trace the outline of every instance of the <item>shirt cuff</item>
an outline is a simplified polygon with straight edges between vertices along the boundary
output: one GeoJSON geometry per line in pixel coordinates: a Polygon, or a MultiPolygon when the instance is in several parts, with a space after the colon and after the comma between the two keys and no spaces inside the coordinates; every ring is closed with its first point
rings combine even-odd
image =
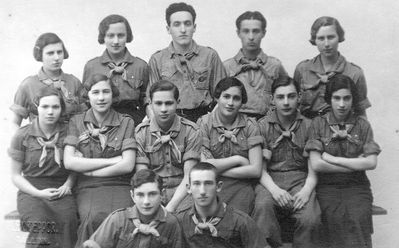
{"type": "Polygon", "coordinates": [[[184,160],[181,162],[184,162],[190,159],[198,160],[199,162],[200,158],[200,153],[196,151],[190,150],[192,151],[189,151],[185,152],[182,159],[184,160]]]}
{"type": "Polygon", "coordinates": [[[22,151],[11,148],[8,148],[7,153],[8,151],[8,154],[12,159],[17,161],[20,162],[24,162],[25,157],[25,153],[22,151]]]}
{"type": "Polygon", "coordinates": [[[247,139],[247,143],[249,148],[250,149],[258,145],[261,145],[263,142],[263,137],[259,135],[260,136],[254,136],[250,137],[247,139]]]}
{"type": "Polygon", "coordinates": [[[122,151],[129,150],[127,149],[132,149],[137,150],[137,144],[135,139],[133,138],[126,138],[128,139],[124,139],[122,143],[122,151]]]}
{"type": "Polygon", "coordinates": [[[308,152],[313,151],[317,151],[321,153],[325,151],[324,150],[322,142],[318,140],[314,139],[308,141],[305,146],[304,151],[308,152]]]}
{"type": "Polygon", "coordinates": [[[69,145],[75,147],[77,146],[79,139],[78,141],[78,137],[70,135],[68,135],[64,140],[64,146],[67,145],[69,145]]]}

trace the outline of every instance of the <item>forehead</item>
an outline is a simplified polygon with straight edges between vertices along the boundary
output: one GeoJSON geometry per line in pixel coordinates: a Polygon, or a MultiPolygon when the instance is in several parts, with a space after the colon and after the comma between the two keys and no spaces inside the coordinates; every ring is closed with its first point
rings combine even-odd
{"type": "Polygon", "coordinates": [[[337,36],[337,33],[335,25],[329,25],[327,26],[321,26],[318,30],[316,34],[316,36],[320,36],[327,35],[336,34],[337,36]]]}
{"type": "Polygon", "coordinates": [[[332,96],[341,97],[345,96],[352,95],[350,90],[348,89],[340,89],[338,90],[334,92],[333,92],[332,96]]]}
{"type": "Polygon", "coordinates": [[[107,81],[100,81],[96,83],[97,84],[92,85],[91,90],[98,90],[107,89],[111,89],[110,83],[107,81]]]}
{"type": "Polygon", "coordinates": [[[262,29],[262,22],[258,20],[252,19],[245,19],[243,20],[242,20],[240,25],[240,29],[251,29],[249,30],[256,29],[262,29]]]}
{"type": "Polygon", "coordinates": [[[210,170],[193,170],[192,172],[191,170],[190,177],[191,181],[215,181],[216,183],[216,176],[214,172],[210,170]]]}
{"type": "Polygon", "coordinates": [[[160,101],[164,102],[169,101],[175,101],[175,100],[174,96],[173,91],[157,91],[153,93],[152,101],[160,101]]]}
{"type": "Polygon", "coordinates": [[[170,21],[171,23],[176,22],[184,22],[189,21],[193,22],[193,18],[190,12],[186,11],[180,11],[173,13],[170,17],[170,21]]]}
{"type": "Polygon", "coordinates": [[[149,183],[145,183],[136,188],[134,188],[134,193],[144,193],[157,191],[159,192],[158,184],[155,182],[147,182],[149,183]]]}
{"type": "Polygon", "coordinates": [[[292,84],[288,84],[290,85],[282,86],[281,86],[277,88],[276,89],[274,94],[277,95],[287,95],[293,93],[297,93],[295,86],[292,84]]]}
{"type": "Polygon", "coordinates": [[[106,33],[125,33],[127,32],[126,29],[125,23],[121,22],[117,22],[119,23],[114,23],[109,25],[108,30],[107,29],[106,33]]]}
{"type": "Polygon", "coordinates": [[[45,52],[57,50],[61,50],[63,49],[62,44],[60,41],[59,43],[55,43],[46,45],[43,49],[43,52],[45,52]]]}
{"type": "Polygon", "coordinates": [[[242,94],[241,89],[237,86],[233,86],[229,88],[223,91],[222,90],[222,94],[236,95],[241,96],[242,94]]]}
{"type": "Polygon", "coordinates": [[[40,105],[55,105],[60,104],[60,101],[59,97],[54,95],[49,95],[51,96],[45,96],[41,98],[40,97],[39,104],[40,105]]]}

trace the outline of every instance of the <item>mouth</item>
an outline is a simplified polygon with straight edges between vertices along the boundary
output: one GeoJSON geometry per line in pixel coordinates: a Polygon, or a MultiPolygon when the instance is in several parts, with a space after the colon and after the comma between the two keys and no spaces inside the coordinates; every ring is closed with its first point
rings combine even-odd
{"type": "Polygon", "coordinates": [[[293,109],[289,108],[286,108],[281,110],[284,112],[289,112],[293,109]]]}

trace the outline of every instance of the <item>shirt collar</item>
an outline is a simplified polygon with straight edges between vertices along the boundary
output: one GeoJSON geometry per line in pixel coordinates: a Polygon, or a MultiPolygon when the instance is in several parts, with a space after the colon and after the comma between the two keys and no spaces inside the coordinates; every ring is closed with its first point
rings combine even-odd
{"type": "MultiPolygon", "coordinates": [[[[125,49],[125,53],[123,58],[121,62],[124,63],[126,63],[133,64],[135,57],[131,55],[128,49],[126,47],[125,49]]],[[[111,62],[114,62],[110,56],[107,50],[105,50],[101,56],[100,59],[100,63],[105,64],[107,64],[111,62]]]]}
{"type": "MultiPolygon", "coordinates": [[[[246,58],[242,51],[242,49],[240,49],[238,53],[236,54],[238,55],[235,55],[234,59],[238,64],[242,64],[243,63],[243,59],[246,58]]],[[[268,57],[263,51],[262,48],[260,52],[257,56],[257,60],[258,59],[262,61],[262,64],[266,64],[268,57]]]]}
{"type": "MultiPolygon", "coordinates": [[[[103,123],[103,126],[119,126],[121,121],[119,117],[117,112],[111,108],[106,117],[103,123]]],[[[98,123],[94,115],[92,107],[85,113],[83,122],[89,122],[93,124],[98,127],[99,127],[98,123]]]]}
{"type": "MultiPolygon", "coordinates": [[[[192,40],[192,46],[191,50],[186,53],[194,53],[196,55],[200,54],[199,53],[200,48],[194,40],[192,40]]],[[[176,53],[177,55],[177,53],[173,45],[173,42],[171,42],[168,47],[167,49],[169,53],[169,57],[172,58],[176,53]]]]}
{"type": "MultiPolygon", "coordinates": [[[[319,54],[318,56],[314,57],[311,61],[310,67],[309,70],[320,74],[325,74],[324,68],[322,63],[321,60],[321,55],[319,54]]],[[[337,62],[335,63],[333,72],[341,73],[344,71],[345,65],[346,60],[344,56],[343,56],[339,53],[337,62]]]]}
{"type": "MultiPolygon", "coordinates": [[[[45,73],[43,69],[43,68],[42,66],[38,73],[38,77],[40,81],[51,80],[52,82],[55,81],[46,74],[45,73]]],[[[61,69],[60,68],[61,72],[59,78],[59,80],[66,82],[66,80],[65,75],[61,69]]]]}
{"type": "MultiPolygon", "coordinates": [[[[160,205],[155,215],[153,220],[150,221],[154,221],[166,222],[166,218],[167,214],[166,209],[165,211],[161,205],[160,205]]],[[[140,219],[139,217],[139,213],[137,208],[136,205],[135,206],[128,208],[127,211],[128,212],[127,215],[129,219],[140,219]]]]}
{"type": "MultiPolygon", "coordinates": [[[[281,125],[281,123],[279,119],[278,118],[276,109],[275,111],[274,109],[268,117],[268,122],[271,123],[276,123],[281,125]]],[[[296,115],[295,120],[303,120],[303,116],[301,115],[299,111],[296,111],[296,115]]]]}
{"type": "MultiPolygon", "coordinates": [[[[231,129],[246,127],[246,121],[244,115],[240,113],[238,113],[236,118],[233,124],[232,125],[231,129]]],[[[215,109],[216,110],[211,112],[212,116],[212,126],[216,128],[221,127],[223,128],[225,125],[221,122],[219,117],[217,113],[218,111],[215,109]]]]}
{"type": "MultiPolygon", "coordinates": [[[[177,115],[176,114],[172,125],[166,133],[173,131],[174,132],[180,132],[181,126],[181,117],[177,115]]],[[[150,126],[149,128],[150,132],[164,132],[158,125],[155,119],[155,117],[152,117],[150,122],[150,126]]]]}
{"type": "MultiPolygon", "coordinates": [[[[212,216],[209,217],[218,217],[222,219],[225,215],[225,207],[223,201],[220,200],[218,196],[217,199],[217,208],[216,213],[212,216]]],[[[188,213],[189,213],[189,216],[191,216],[195,214],[198,216],[197,212],[195,208],[195,204],[193,204],[188,213]]]]}
{"type": "Polygon", "coordinates": [[[344,124],[355,124],[356,120],[356,115],[352,112],[350,112],[348,118],[343,122],[339,122],[336,118],[332,111],[332,110],[326,114],[327,119],[329,124],[331,125],[344,124]]]}
{"type": "MultiPolygon", "coordinates": [[[[43,137],[41,138],[47,139],[47,138],[42,131],[39,126],[39,120],[37,116],[32,122],[29,131],[29,136],[38,137],[43,137]]],[[[57,133],[61,131],[61,126],[58,122],[57,124],[53,134],[51,138],[57,133]]]]}

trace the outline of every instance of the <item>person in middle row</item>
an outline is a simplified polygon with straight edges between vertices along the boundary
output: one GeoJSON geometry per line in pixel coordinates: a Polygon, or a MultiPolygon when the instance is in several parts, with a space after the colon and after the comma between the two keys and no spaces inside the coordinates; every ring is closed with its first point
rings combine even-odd
{"type": "Polygon", "coordinates": [[[79,172],[77,180],[76,193],[79,214],[81,222],[78,231],[77,248],[90,237],[106,217],[113,211],[120,208],[132,206],[133,202],[130,196],[130,182],[135,164],[136,150],[136,142],[134,136],[134,121],[126,115],[116,112],[111,106],[113,97],[118,97],[119,91],[106,76],[101,74],[94,74],[84,85],[91,108],[84,113],[71,117],[67,136],[64,141],[65,146],[64,153],[65,168],[74,171],[79,172]]]}
{"type": "Polygon", "coordinates": [[[137,126],[135,131],[138,149],[136,160],[136,170],[138,171],[144,168],[153,170],[163,179],[163,202],[169,212],[184,209],[189,207],[190,199],[187,195],[186,188],[188,181],[188,172],[200,159],[200,138],[198,126],[194,123],[176,114],[177,101],[179,97],[179,92],[177,87],[172,83],[166,80],[162,80],[151,85],[149,92],[150,100],[150,105],[153,115],[148,120],[144,120],[141,124],[137,126]]]}
{"type": "Polygon", "coordinates": [[[302,116],[298,111],[300,84],[288,77],[278,79],[272,85],[272,99],[276,109],[268,115],[259,120],[259,127],[264,140],[263,152],[264,156],[264,167],[260,181],[255,190],[256,194],[255,207],[252,216],[272,245],[279,248],[282,244],[280,221],[292,218],[295,222],[293,229],[293,247],[317,247],[317,234],[316,230],[320,224],[320,208],[316,198],[314,189],[317,181],[316,174],[308,164],[307,156],[304,149],[308,136],[308,130],[310,126],[310,120],[302,116]]]}
{"type": "Polygon", "coordinates": [[[271,107],[271,84],[281,76],[288,76],[280,61],[276,58],[265,54],[262,50],[261,43],[266,34],[266,28],[267,22],[263,15],[257,11],[247,11],[239,16],[236,21],[237,34],[241,41],[242,47],[234,57],[223,62],[228,76],[233,76],[240,80],[244,85],[246,90],[251,97],[246,104],[241,107],[240,112],[244,113],[251,117],[258,119],[266,115],[271,107]]]}
{"type": "Polygon", "coordinates": [[[106,49],[101,56],[93,58],[85,64],[82,82],[84,83],[94,74],[98,73],[106,75],[110,78],[119,91],[119,96],[113,98],[113,108],[120,113],[129,114],[133,119],[136,124],[141,122],[145,115],[145,109],[144,105],[145,97],[148,81],[148,67],[146,62],[138,57],[132,56],[126,47],[126,43],[130,43],[133,39],[133,35],[128,21],[123,16],[117,15],[109,15],[100,22],[99,26],[98,43],[105,44],[106,49]]]}
{"type": "Polygon", "coordinates": [[[261,174],[262,159],[261,152],[262,137],[255,119],[239,113],[240,107],[247,102],[247,94],[244,85],[237,79],[233,77],[228,77],[223,79],[216,85],[214,97],[217,99],[217,107],[210,113],[201,117],[198,121],[202,137],[201,160],[212,164],[216,167],[224,183],[224,187],[220,194],[221,200],[234,207],[248,214],[252,212],[254,197],[253,183],[257,181],[261,174]]]}
{"type": "MultiPolygon", "coordinates": [[[[208,47],[198,45],[193,39],[193,35],[196,30],[196,23],[195,25],[196,14],[194,8],[190,5],[181,2],[171,4],[166,10],[167,31],[171,35],[173,40],[168,47],[153,54],[149,62],[150,70],[150,85],[162,79],[171,81],[178,87],[180,94],[180,98],[178,101],[177,114],[192,121],[196,122],[199,117],[207,113],[213,106],[214,101],[213,97],[213,91],[216,83],[225,76],[225,71],[222,63],[216,51],[208,47]]],[[[151,113],[149,108],[147,112],[151,113]]]]}

